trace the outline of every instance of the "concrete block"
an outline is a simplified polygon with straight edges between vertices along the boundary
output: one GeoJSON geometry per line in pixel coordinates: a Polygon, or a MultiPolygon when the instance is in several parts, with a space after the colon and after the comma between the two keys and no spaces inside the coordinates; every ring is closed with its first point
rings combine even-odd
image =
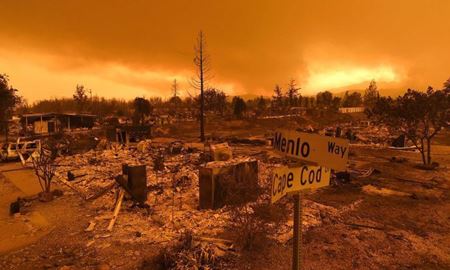
{"type": "Polygon", "coordinates": [[[220,208],[228,204],[236,202],[236,196],[239,196],[243,192],[251,195],[238,199],[247,199],[249,200],[256,199],[259,187],[258,186],[258,164],[256,160],[246,161],[238,161],[224,162],[209,162],[206,166],[199,169],[199,205],[201,209],[215,209],[220,208]]]}

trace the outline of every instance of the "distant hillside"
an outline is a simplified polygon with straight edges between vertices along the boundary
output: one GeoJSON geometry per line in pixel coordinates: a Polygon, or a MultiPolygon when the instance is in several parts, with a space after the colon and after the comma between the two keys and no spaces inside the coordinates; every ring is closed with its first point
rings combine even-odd
{"type": "MultiPolygon", "coordinates": [[[[359,84],[337,88],[320,90],[316,92],[330,91],[334,95],[342,97],[346,91],[353,92],[358,92],[364,94],[365,89],[368,87],[368,83],[363,83],[359,84]]],[[[405,93],[406,89],[401,88],[394,85],[378,85],[378,90],[382,96],[387,96],[396,97],[405,93]]],[[[261,96],[261,95],[248,93],[247,94],[237,95],[246,100],[254,99],[261,96]]],[[[303,96],[315,96],[315,94],[304,93],[301,89],[299,93],[303,96]]],[[[273,95],[263,95],[266,98],[271,98],[273,95]]],[[[227,97],[231,101],[234,95],[231,95],[227,97]]]]}
{"type": "MultiPolygon", "coordinates": [[[[343,96],[346,91],[353,92],[358,92],[362,94],[363,94],[365,90],[368,86],[369,85],[368,81],[363,83],[338,88],[330,89],[327,90],[338,96],[343,96]]],[[[394,84],[378,84],[378,89],[381,95],[384,96],[389,96],[396,97],[405,93],[406,89],[404,89],[400,87],[398,87],[394,84]]]]}
{"type": "MultiPolygon", "coordinates": [[[[405,90],[401,89],[379,89],[380,95],[385,96],[390,96],[395,98],[396,97],[402,95],[406,92],[406,88],[405,90]]],[[[365,88],[359,89],[352,88],[348,88],[346,89],[340,89],[330,90],[334,95],[338,96],[342,96],[344,95],[346,91],[353,92],[358,92],[362,94],[364,94],[365,88]]]]}
{"type": "MultiPolygon", "coordinates": [[[[245,100],[249,100],[257,98],[261,96],[262,95],[250,94],[243,94],[245,95],[240,95],[240,97],[241,97],[245,100]]],[[[266,97],[270,97],[268,96],[263,96],[266,97]]]]}
{"type": "MultiPolygon", "coordinates": [[[[358,92],[362,94],[364,94],[364,92],[367,86],[361,87],[362,88],[352,86],[352,87],[329,89],[328,91],[332,92],[334,96],[335,95],[340,97],[344,96],[344,95],[346,91],[353,92],[358,92]]],[[[379,88],[380,94],[383,96],[390,96],[395,98],[396,97],[400,95],[403,95],[406,91],[406,89],[388,88],[379,88]]],[[[250,94],[246,94],[242,95],[237,95],[243,98],[245,100],[249,100],[257,98],[261,96],[262,95],[250,94]]],[[[300,91],[300,94],[302,94],[302,96],[313,96],[316,94],[305,94],[300,91]]],[[[271,98],[273,96],[269,95],[263,95],[263,97],[267,98],[271,98]]],[[[230,102],[233,97],[233,95],[229,95],[231,96],[227,96],[230,102]]],[[[325,91],[327,90],[322,90],[325,91]]]]}
{"type": "MultiPolygon", "coordinates": [[[[233,97],[236,96],[238,96],[242,98],[246,101],[260,97],[262,95],[248,94],[245,94],[241,95],[227,95],[227,101],[231,102],[233,97]]],[[[271,96],[263,95],[263,97],[268,98],[272,97],[271,96]]]]}

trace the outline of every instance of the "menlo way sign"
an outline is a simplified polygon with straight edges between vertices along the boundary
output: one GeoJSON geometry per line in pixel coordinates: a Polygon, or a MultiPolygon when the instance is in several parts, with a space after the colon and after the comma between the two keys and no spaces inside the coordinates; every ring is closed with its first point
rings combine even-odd
{"type": "Polygon", "coordinates": [[[279,131],[274,133],[273,146],[277,151],[282,153],[289,157],[315,163],[319,165],[338,170],[345,170],[348,157],[349,148],[349,144],[348,140],[315,134],[292,131],[279,131]]]}

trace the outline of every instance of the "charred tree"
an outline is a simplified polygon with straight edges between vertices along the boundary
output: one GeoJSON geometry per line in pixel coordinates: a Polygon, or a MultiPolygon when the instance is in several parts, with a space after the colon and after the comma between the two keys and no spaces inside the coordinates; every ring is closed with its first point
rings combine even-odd
{"type": "Polygon", "coordinates": [[[38,152],[31,155],[31,158],[33,165],[34,170],[39,182],[42,192],[41,197],[43,201],[49,201],[53,199],[53,196],[51,192],[51,185],[54,175],[55,177],[56,169],[57,165],[55,160],[56,158],[56,148],[57,147],[53,146],[48,149],[43,148],[38,152]]]}
{"type": "Polygon", "coordinates": [[[197,69],[195,77],[192,80],[192,84],[194,88],[200,91],[200,111],[199,115],[200,125],[200,140],[203,142],[205,139],[205,123],[204,116],[205,104],[204,95],[205,83],[209,78],[208,74],[209,72],[209,56],[206,54],[205,49],[206,44],[204,32],[200,31],[198,35],[196,43],[194,49],[195,52],[194,63],[197,69]]]}
{"type": "Polygon", "coordinates": [[[172,93],[173,93],[173,97],[176,97],[174,98],[178,97],[178,86],[177,81],[175,78],[171,87],[172,93]]]}

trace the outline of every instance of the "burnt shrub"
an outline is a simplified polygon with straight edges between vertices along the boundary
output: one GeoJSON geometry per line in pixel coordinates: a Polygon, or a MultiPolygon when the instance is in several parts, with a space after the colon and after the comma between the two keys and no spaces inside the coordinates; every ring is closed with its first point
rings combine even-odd
{"type": "Polygon", "coordinates": [[[226,255],[223,251],[217,248],[215,244],[195,241],[191,231],[187,231],[182,233],[178,241],[172,246],[163,248],[157,255],[157,256],[150,260],[144,260],[141,266],[141,269],[156,269],[160,270],[173,269],[230,269],[230,257],[226,255]]]}
{"type": "Polygon", "coordinates": [[[233,207],[230,212],[231,217],[231,221],[229,226],[235,237],[236,243],[244,250],[257,250],[266,246],[270,237],[276,233],[279,226],[281,224],[287,220],[288,214],[286,207],[280,204],[271,204],[268,202],[255,202],[240,206],[233,207]]]}

